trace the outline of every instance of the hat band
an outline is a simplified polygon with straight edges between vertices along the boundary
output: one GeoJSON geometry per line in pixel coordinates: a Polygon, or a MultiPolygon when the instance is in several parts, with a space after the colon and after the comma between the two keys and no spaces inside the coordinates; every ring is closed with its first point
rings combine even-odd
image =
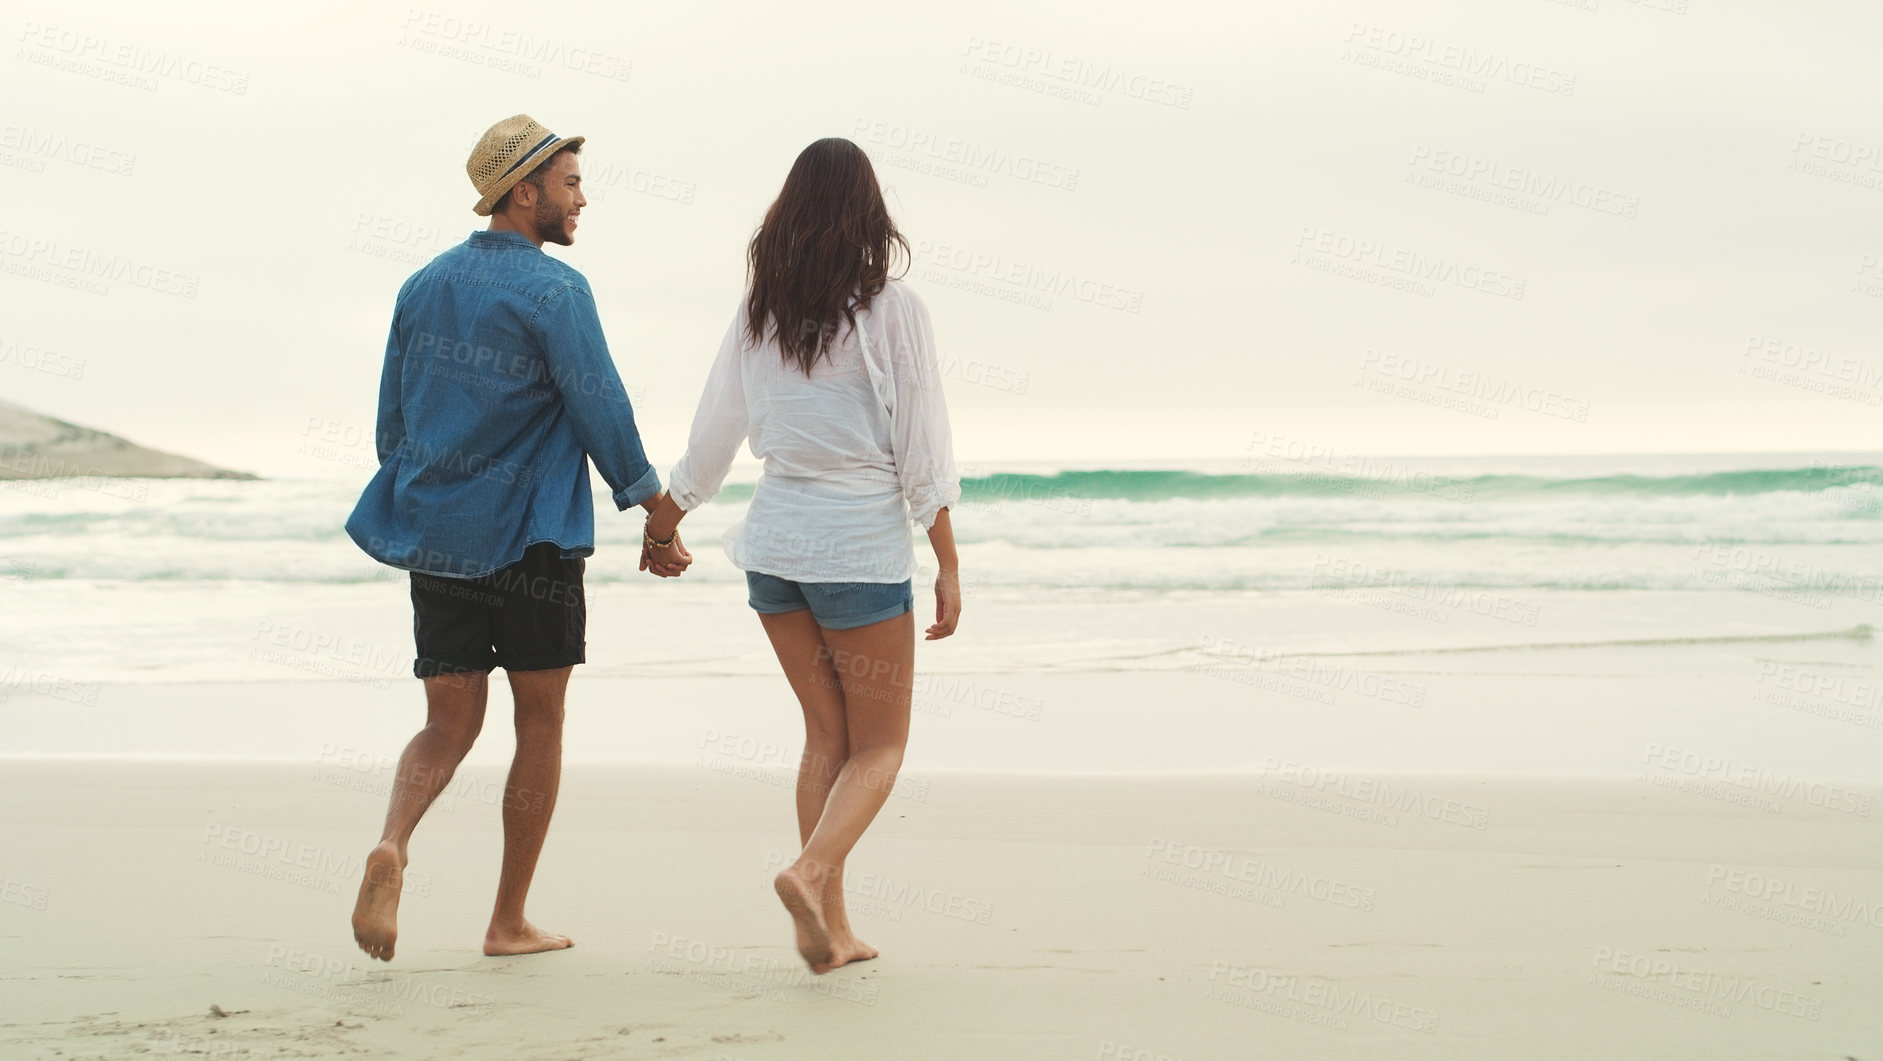
{"type": "Polygon", "coordinates": [[[558,138],[553,133],[547,136],[510,166],[500,175],[499,180],[507,176],[538,153],[545,147],[558,138]]]}

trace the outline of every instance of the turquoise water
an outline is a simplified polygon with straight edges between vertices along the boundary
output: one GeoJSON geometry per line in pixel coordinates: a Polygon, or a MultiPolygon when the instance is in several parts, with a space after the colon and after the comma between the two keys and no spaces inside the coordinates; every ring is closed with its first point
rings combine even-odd
{"type": "Polygon", "coordinates": [[[1291,473],[1249,474],[1214,474],[1177,470],[1118,470],[1066,471],[1053,474],[999,474],[963,479],[963,501],[986,502],[1018,498],[1074,497],[1142,501],[1268,497],[1336,497],[1373,484],[1402,492],[1408,497],[1439,495],[1488,501],[1536,498],[1738,496],[1777,493],[1809,494],[1848,489],[1874,489],[1883,483],[1883,466],[1871,465],[1781,468],[1656,476],[1629,474],[1590,477],[1523,475],[1454,475],[1409,472],[1403,462],[1379,461],[1291,473]]]}
{"type": "MultiPolygon", "coordinates": [[[[1803,635],[1797,651],[1844,660],[1858,624],[1883,624],[1883,454],[1196,461],[1191,467],[1091,468],[1014,465],[964,468],[964,499],[954,516],[975,636],[952,641],[929,664],[964,673],[1170,667],[1215,661],[1222,651],[1362,654],[1446,648],[1445,666],[1475,670],[1505,666],[1476,647],[1719,641],[1719,652],[1767,654],[1803,635]]],[[[366,476],[354,468],[339,476],[255,481],[115,480],[0,483],[0,693],[10,665],[75,681],[322,679],[343,671],[402,688],[411,628],[403,574],[369,561],[340,530],[366,476]],[[330,651],[283,655],[272,639],[284,631],[330,651]]],[[[720,535],[742,516],[753,478],[690,515],[682,530],[698,561],[682,580],[658,581],[636,571],[641,513],[597,511],[597,552],[590,562],[596,673],[770,673],[774,665],[744,607],[743,579],[716,547],[720,535]]],[[[932,560],[918,576],[918,607],[927,609],[932,560]]],[[[918,559],[928,562],[928,546],[913,529],[918,559]]]]}
{"type": "MultiPolygon", "coordinates": [[[[1866,594],[1883,572],[1883,460],[1876,454],[1376,459],[1283,454],[1164,468],[964,467],[963,500],[953,519],[969,575],[993,586],[1195,591],[1424,584],[1469,587],[1742,591],[1781,588],[1866,594]]],[[[397,576],[365,559],[340,530],[366,475],[357,471],[331,477],[256,481],[66,480],[0,483],[0,578],[111,583],[240,581],[282,585],[371,583],[397,576]]],[[[716,540],[741,515],[752,488],[750,475],[689,517],[682,531],[697,553],[717,562],[697,564],[690,582],[738,581],[742,576],[717,558],[716,540]]],[[[631,581],[644,576],[608,558],[638,542],[638,513],[616,514],[605,507],[597,515],[598,559],[591,580],[631,581]]],[[[917,533],[917,556],[929,554],[917,533]]]]}

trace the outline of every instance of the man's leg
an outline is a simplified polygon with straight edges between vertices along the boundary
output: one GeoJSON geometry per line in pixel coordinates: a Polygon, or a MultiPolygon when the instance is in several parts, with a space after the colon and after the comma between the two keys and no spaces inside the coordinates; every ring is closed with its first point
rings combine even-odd
{"type": "Polygon", "coordinates": [[[502,867],[494,911],[484,944],[486,955],[526,954],[571,947],[569,937],[540,930],[526,919],[524,912],[526,898],[556,802],[560,774],[565,692],[573,667],[550,670],[507,671],[515,703],[516,753],[506,786],[503,813],[505,840],[502,867]]]}
{"type": "Polygon", "coordinates": [[[405,748],[393,780],[389,808],[381,841],[366,857],[363,878],[352,919],[356,941],[369,956],[388,961],[393,957],[397,933],[396,919],[410,839],[422,816],[448,783],[481,730],[487,697],[487,673],[467,672],[424,678],[428,717],[426,725],[405,748]]]}

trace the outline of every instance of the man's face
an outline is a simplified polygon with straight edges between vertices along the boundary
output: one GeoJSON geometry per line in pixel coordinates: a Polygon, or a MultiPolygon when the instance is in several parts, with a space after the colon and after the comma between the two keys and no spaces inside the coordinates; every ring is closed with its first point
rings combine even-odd
{"type": "Polygon", "coordinates": [[[587,202],[580,189],[581,181],[578,156],[572,151],[562,151],[542,168],[543,186],[537,196],[531,217],[540,241],[568,246],[573,243],[579,212],[587,202]]]}

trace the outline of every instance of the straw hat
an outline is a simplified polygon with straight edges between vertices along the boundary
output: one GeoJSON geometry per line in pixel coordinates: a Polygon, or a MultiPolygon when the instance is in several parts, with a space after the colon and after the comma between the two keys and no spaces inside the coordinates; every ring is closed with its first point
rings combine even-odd
{"type": "Polygon", "coordinates": [[[466,168],[472,182],[482,196],[473,209],[478,216],[488,216],[499,199],[525,177],[564,146],[582,143],[586,137],[559,138],[527,115],[519,114],[496,123],[485,132],[468,159],[466,168]]]}

